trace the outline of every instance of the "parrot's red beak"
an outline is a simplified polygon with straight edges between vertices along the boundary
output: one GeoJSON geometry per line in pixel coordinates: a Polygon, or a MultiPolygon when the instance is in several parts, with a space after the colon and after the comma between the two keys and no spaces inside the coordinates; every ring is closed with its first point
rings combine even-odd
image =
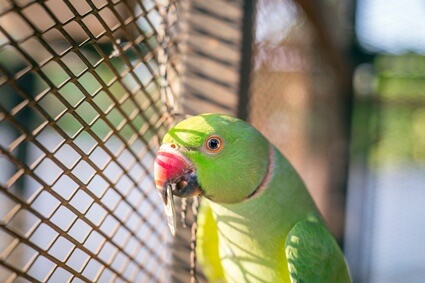
{"type": "Polygon", "coordinates": [[[154,165],[154,175],[156,187],[164,202],[167,203],[166,190],[168,186],[172,186],[172,194],[181,197],[187,197],[199,195],[202,191],[197,181],[197,177],[192,164],[181,152],[177,150],[177,145],[171,144],[163,144],[160,148],[157,154],[154,165]]]}

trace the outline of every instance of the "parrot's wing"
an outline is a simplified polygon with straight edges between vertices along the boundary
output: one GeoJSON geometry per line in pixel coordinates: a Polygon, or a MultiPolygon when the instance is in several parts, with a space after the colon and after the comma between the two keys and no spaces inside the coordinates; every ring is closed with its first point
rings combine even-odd
{"type": "Polygon", "coordinates": [[[198,227],[196,235],[196,249],[197,259],[202,269],[204,274],[210,283],[226,282],[219,254],[218,237],[218,232],[216,223],[213,217],[212,211],[207,201],[203,200],[202,201],[198,211],[197,222],[198,227]]]}
{"type": "Polygon", "coordinates": [[[292,283],[297,282],[336,282],[343,283],[351,281],[344,257],[335,240],[328,230],[320,223],[315,221],[306,220],[297,223],[290,231],[287,236],[285,244],[285,250],[288,263],[288,267],[292,283]]]}

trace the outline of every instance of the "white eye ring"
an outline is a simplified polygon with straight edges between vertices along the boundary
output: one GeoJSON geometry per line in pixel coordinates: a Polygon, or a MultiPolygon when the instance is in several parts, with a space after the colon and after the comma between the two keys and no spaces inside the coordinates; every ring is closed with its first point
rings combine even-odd
{"type": "Polygon", "coordinates": [[[223,144],[222,139],[218,136],[212,136],[208,137],[205,143],[205,147],[207,150],[208,151],[214,153],[219,152],[222,148],[223,144]]]}

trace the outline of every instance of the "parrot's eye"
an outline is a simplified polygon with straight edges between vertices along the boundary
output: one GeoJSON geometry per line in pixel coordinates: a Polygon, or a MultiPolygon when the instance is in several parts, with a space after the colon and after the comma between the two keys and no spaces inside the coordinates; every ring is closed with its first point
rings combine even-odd
{"type": "Polygon", "coordinates": [[[216,136],[210,136],[206,141],[206,149],[211,152],[218,152],[220,149],[221,151],[222,144],[222,140],[220,137],[216,136]]]}

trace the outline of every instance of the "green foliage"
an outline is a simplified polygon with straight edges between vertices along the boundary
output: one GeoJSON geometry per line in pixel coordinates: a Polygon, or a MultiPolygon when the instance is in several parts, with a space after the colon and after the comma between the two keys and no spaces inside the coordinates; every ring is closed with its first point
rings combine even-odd
{"type": "Polygon", "coordinates": [[[425,163],[425,56],[416,54],[407,54],[403,55],[379,55],[375,60],[374,65],[377,72],[375,80],[376,85],[375,94],[368,97],[356,97],[353,120],[353,141],[352,152],[354,157],[364,156],[369,159],[370,164],[378,168],[384,165],[389,166],[407,162],[425,163]]]}

